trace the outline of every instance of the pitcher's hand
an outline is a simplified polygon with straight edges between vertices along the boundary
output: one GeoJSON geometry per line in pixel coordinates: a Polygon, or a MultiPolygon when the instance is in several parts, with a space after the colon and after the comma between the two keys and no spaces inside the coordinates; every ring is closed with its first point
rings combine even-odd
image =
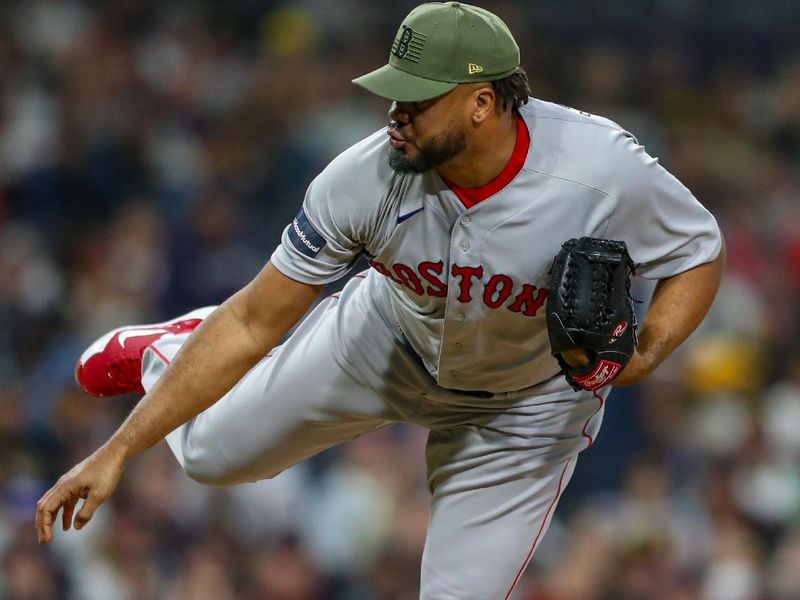
{"type": "Polygon", "coordinates": [[[84,501],[74,520],[75,529],[79,530],[91,519],[97,507],[109,497],[116,487],[126,463],[122,456],[114,452],[107,446],[103,446],[62,476],[51,489],[47,491],[37,503],[36,508],[35,525],[39,544],[52,541],[52,532],[59,510],[63,509],[62,520],[62,527],[65,532],[72,524],[74,510],[79,499],[83,497],[84,501]]]}

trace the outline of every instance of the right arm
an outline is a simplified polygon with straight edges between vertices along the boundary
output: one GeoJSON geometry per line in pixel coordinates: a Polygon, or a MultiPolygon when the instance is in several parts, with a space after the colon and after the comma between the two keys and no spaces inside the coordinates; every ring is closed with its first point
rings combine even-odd
{"type": "Polygon", "coordinates": [[[268,262],[265,267],[249,284],[226,301],[196,329],[178,353],[164,374],[142,399],[124,422],[104,445],[62,477],[37,503],[36,526],[39,543],[52,540],[52,528],[59,510],[63,507],[62,524],[65,531],[71,525],[74,508],[80,497],[86,500],[75,518],[75,526],[78,530],[90,519],[95,510],[113,491],[125,466],[131,459],[216,402],[261,359],[271,350],[308,309],[320,292],[323,286],[300,283],[285,276],[268,262]]]}
{"type": "Polygon", "coordinates": [[[73,512],[80,497],[86,500],[75,517],[75,526],[78,530],[90,519],[95,510],[113,491],[128,461],[216,402],[260,360],[270,351],[307,310],[326,283],[340,279],[350,268],[369,240],[373,246],[380,246],[380,228],[376,229],[373,217],[381,209],[376,194],[390,186],[393,174],[385,159],[387,151],[385,130],[381,130],[340,154],[309,185],[301,211],[284,231],[281,242],[270,261],[254,280],[224,303],[195,330],[164,373],[114,434],[104,445],[62,477],[37,503],[36,526],[39,543],[50,542],[55,518],[63,507],[62,526],[65,530],[71,526],[73,512]]]}

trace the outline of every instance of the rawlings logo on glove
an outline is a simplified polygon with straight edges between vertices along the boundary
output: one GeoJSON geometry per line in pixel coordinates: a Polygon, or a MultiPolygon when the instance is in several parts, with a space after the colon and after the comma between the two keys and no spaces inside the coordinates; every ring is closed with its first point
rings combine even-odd
{"type": "Polygon", "coordinates": [[[623,369],[632,357],[637,342],[635,314],[630,289],[634,266],[624,242],[584,237],[566,241],[554,259],[551,269],[552,281],[547,301],[546,316],[552,354],[558,360],[567,380],[574,389],[593,391],[610,383],[623,369]],[[574,349],[583,349],[589,357],[587,365],[575,367],[566,362],[561,353],[574,349]]]}

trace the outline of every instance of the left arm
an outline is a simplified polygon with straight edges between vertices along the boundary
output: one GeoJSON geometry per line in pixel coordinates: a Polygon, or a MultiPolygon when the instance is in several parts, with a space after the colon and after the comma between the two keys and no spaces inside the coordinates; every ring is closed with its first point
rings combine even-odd
{"type": "Polygon", "coordinates": [[[725,248],[724,243],[718,257],[711,262],[700,265],[682,273],[659,281],[654,291],[651,303],[643,319],[639,334],[639,342],[634,354],[626,367],[613,382],[615,386],[639,384],[683,342],[698,326],[708,311],[719,287],[725,263],[725,248]]]}
{"type": "MultiPolygon", "coordinates": [[[[638,276],[658,281],[650,306],[640,324],[638,345],[627,365],[613,381],[611,385],[630,385],[640,383],[651,373],[694,331],[708,311],[719,287],[725,261],[724,240],[718,255],[712,261],[713,251],[720,245],[721,235],[715,219],[694,196],[629,134],[622,131],[613,131],[605,160],[598,163],[602,166],[614,165],[607,183],[610,195],[618,200],[603,236],[607,239],[624,240],[635,263],[638,276]]],[[[589,363],[589,356],[583,348],[575,348],[562,353],[562,358],[573,368],[589,363]]]]}

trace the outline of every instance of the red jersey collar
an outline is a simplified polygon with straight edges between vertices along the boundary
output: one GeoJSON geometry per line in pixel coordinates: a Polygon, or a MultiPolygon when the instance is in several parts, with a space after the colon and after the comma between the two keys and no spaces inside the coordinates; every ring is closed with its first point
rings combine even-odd
{"type": "Polygon", "coordinates": [[[526,124],[519,114],[515,112],[516,124],[516,142],[510,158],[500,174],[484,186],[473,188],[465,188],[454,183],[442,176],[442,179],[461,201],[466,208],[470,208],[500,191],[512,181],[521,170],[526,159],[530,143],[530,137],[526,124]]]}

